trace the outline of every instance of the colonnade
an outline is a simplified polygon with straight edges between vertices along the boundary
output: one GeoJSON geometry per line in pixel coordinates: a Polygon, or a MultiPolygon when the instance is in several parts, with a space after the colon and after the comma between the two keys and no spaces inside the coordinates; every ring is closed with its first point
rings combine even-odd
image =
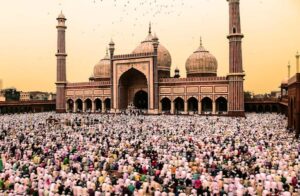
{"type": "Polygon", "coordinates": [[[97,99],[93,101],[91,99],[87,99],[84,101],[80,100],[82,99],[76,99],[78,100],[74,101],[71,99],[69,99],[66,103],[66,108],[67,112],[75,112],[73,113],[80,112],[93,112],[91,113],[100,112],[105,112],[110,109],[110,107],[106,105],[110,105],[110,100],[111,99],[107,99],[103,102],[99,99],[97,99]],[[107,103],[108,101],[109,103],[107,103]]]}
{"type": "Polygon", "coordinates": [[[178,114],[176,113],[185,114],[193,113],[200,114],[219,114],[220,112],[225,113],[227,112],[227,101],[225,98],[214,100],[209,99],[211,98],[206,98],[199,101],[195,98],[193,101],[185,100],[184,101],[181,97],[179,100],[176,99],[172,101],[168,98],[163,98],[166,99],[164,102],[163,99],[159,102],[159,113],[165,112],[169,112],[171,114],[178,114]]]}

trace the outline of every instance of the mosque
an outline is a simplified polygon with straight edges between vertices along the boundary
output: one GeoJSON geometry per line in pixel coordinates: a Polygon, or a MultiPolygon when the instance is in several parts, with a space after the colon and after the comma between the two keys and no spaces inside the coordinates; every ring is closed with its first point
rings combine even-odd
{"type": "Polygon", "coordinates": [[[187,78],[180,78],[179,71],[176,67],[174,77],[171,77],[172,58],[170,53],[161,43],[158,37],[152,34],[151,25],[145,39],[130,54],[115,55],[115,43],[111,41],[105,56],[94,67],[93,73],[88,82],[72,83],[68,82],[66,76],[66,55],[65,45],[66,17],[61,13],[57,19],[58,23],[57,28],[58,34],[57,51],[56,55],[57,59],[56,106],[57,113],[70,112],[102,112],[119,113],[131,106],[143,110],[149,114],[160,114],[164,113],[175,114],[207,114],[237,116],[244,116],[244,93],[243,89],[244,77],[242,58],[242,42],[243,34],[241,33],[240,18],[239,0],[227,0],[229,5],[229,34],[227,37],[229,41],[229,73],[225,76],[217,76],[217,71],[218,65],[217,60],[203,45],[201,40],[199,47],[187,58],[185,66],[187,75],[187,78]]]}

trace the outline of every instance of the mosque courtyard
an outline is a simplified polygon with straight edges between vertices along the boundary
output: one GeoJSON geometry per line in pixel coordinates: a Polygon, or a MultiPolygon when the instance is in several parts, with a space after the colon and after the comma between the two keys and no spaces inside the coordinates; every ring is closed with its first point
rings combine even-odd
{"type": "Polygon", "coordinates": [[[160,116],[86,114],[68,114],[41,113],[37,114],[26,114],[4,115],[0,116],[0,147],[1,151],[0,172],[0,195],[175,195],[299,195],[299,154],[300,146],[293,133],[289,133],[286,129],[287,120],[284,116],[273,114],[247,114],[245,118],[193,116],[160,116]]]}

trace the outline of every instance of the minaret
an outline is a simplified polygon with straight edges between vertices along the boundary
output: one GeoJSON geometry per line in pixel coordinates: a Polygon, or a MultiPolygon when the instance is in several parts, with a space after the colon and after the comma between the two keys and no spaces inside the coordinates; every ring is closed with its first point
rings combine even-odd
{"type": "Polygon", "coordinates": [[[296,57],[296,73],[299,73],[299,61],[300,55],[298,51],[297,50],[296,57]]]}
{"type": "Polygon", "coordinates": [[[176,67],[174,73],[175,71],[174,78],[180,78],[180,71],[178,67],[176,67]]]}
{"type": "Polygon", "coordinates": [[[288,79],[290,79],[291,74],[290,69],[291,71],[291,66],[289,61],[288,63],[288,67],[287,65],[288,69],[288,79]]]}
{"type": "Polygon", "coordinates": [[[113,64],[113,59],[115,48],[115,44],[112,39],[109,44],[110,58],[110,64],[111,62],[110,66],[111,66],[110,72],[110,76],[111,90],[111,109],[112,111],[116,109],[116,104],[114,100],[114,80],[113,75],[114,71],[113,64]]]}
{"type": "Polygon", "coordinates": [[[66,19],[62,12],[61,12],[57,19],[58,23],[57,27],[56,25],[57,31],[57,51],[56,55],[57,59],[57,70],[56,91],[56,111],[57,113],[61,113],[66,112],[65,95],[65,88],[67,83],[66,78],[66,58],[67,56],[65,48],[65,31],[67,27],[66,27],[65,23],[66,19]]]}
{"type": "MultiPolygon", "coordinates": [[[[153,69],[154,87],[154,113],[157,114],[158,114],[159,104],[159,94],[158,79],[158,75],[157,62],[158,54],[159,40],[155,33],[155,35],[152,40],[153,43],[152,43],[154,51],[153,56],[153,69]]],[[[149,30],[149,34],[151,34],[151,26],[150,24],[149,30]]],[[[152,109],[151,107],[150,109],[152,109]]]]}
{"type": "Polygon", "coordinates": [[[244,111],[244,87],[243,89],[244,77],[245,75],[243,70],[242,53],[242,41],[243,35],[241,32],[240,15],[239,0],[227,0],[229,4],[229,34],[227,37],[229,40],[229,72],[228,76],[229,84],[229,105],[228,114],[231,116],[245,116],[244,111]]]}

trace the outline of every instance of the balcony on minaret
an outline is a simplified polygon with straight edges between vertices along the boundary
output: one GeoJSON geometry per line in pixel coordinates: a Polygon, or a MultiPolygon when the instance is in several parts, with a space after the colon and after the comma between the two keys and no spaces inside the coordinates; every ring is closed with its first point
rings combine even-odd
{"type": "Polygon", "coordinates": [[[58,23],[59,24],[55,27],[65,29],[67,28],[65,24],[66,19],[67,20],[63,14],[62,11],[57,18],[58,23]]]}

